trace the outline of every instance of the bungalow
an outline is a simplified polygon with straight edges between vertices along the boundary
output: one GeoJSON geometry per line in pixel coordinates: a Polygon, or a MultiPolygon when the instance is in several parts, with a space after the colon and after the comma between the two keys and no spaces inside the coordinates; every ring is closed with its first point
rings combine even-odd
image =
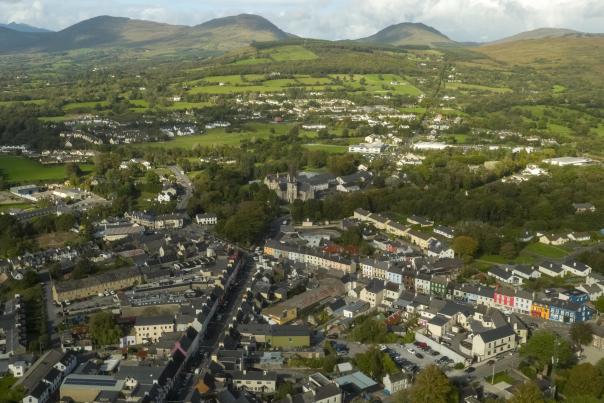
{"type": "Polygon", "coordinates": [[[593,284],[589,285],[585,284],[586,285],[581,285],[576,288],[588,294],[590,300],[593,301],[597,300],[600,297],[604,295],[604,288],[601,286],[597,284],[593,284]]]}
{"type": "Polygon", "coordinates": [[[586,213],[591,213],[596,211],[596,207],[591,203],[573,203],[573,208],[575,209],[575,213],[579,214],[586,213]]]}
{"type": "Polygon", "coordinates": [[[568,234],[568,239],[575,242],[586,242],[591,240],[591,235],[587,232],[572,232],[568,234]]]}
{"type": "Polygon", "coordinates": [[[577,261],[573,259],[569,259],[562,264],[562,268],[566,270],[566,272],[576,276],[587,277],[591,273],[592,269],[591,267],[581,262],[577,261]]]}
{"type": "Polygon", "coordinates": [[[521,285],[523,282],[523,278],[515,274],[512,266],[494,266],[489,270],[487,274],[502,283],[510,284],[515,285],[521,285]]]}
{"type": "Polygon", "coordinates": [[[357,316],[366,311],[370,307],[369,303],[368,303],[364,301],[357,301],[350,304],[343,308],[343,316],[346,318],[353,318],[357,316]]]}
{"type": "Polygon", "coordinates": [[[566,273],[565,268],[561,264],[552,262],[545,262],[538,265],[538,270],[542,273],[548,276],[553,277],[563,277],[566,273]]]}
{"type": "Polygon", "coordinates": [[[513,274],[526,280],[539,278],[541,277],[541,273],[539,271],[528,265],[516,265],[518,266],[513,266],[512,270],[513,274]]]}
{"type": "Polygon", "coordinates": [[[541,243],[548,245],[560,246],[568,242],[568,238],[562,235],[554,234],[545,234],[540,236],[539,241],[541,243]]]}

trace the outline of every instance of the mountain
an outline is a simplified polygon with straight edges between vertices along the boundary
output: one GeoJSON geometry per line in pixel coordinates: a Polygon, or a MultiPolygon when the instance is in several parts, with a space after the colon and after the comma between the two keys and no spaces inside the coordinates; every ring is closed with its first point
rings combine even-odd
{"type": "Polygon", "coordinates": [[[101,16],[83,21],[57,32],[26,33],[0,28],[0,52],[8,53],[21,52],[46,52],[67,51],[87,48],[91,49],[104,48],[141,48],[162,52],[186,49],[225,51],[248,45],[255,41],[273,41],[287,39],[290,35],[281,30],[269,21],[259,16],[244,14],[240,15],[212,20],[194,27],[182,26],[119,17],[101,16]]]}
{"type": "Polygon", "coordinates": [[[365,38],[359,39],[359,42],[373,43],[385,45],[402,46],[408,46],[410,45],[435,47],[443,45],[451,45],[456,43],[437,30],[431,27],[421,23],[409,23],[407,22],[389,26],[373,35],[365,38]]]}
{"type": "Polygon", "coordinates": [[[0,27],[10,29],[14,31],[20,32],[31,33],[35,33],[52,32],[52,31],[42,28],[35,27],[27,24],[18,23],[14,22],[10,22],[9,24],[4,24],[0,23],[0,27]]]}
{"type": "Polygon", "coordinates": [[[492,44],[512,42],[526,40],[533,40],[553,38],[568,38],[577,37],[592,36],[595,34],[586,34],[575,30],[559,28],[540,28],[533,30],[524,32],[492,42],[492,44]]]}

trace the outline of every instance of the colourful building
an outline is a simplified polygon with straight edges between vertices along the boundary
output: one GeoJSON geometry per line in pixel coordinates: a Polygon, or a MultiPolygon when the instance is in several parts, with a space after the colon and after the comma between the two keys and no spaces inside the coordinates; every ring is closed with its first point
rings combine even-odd
{"type": "Polygon", "coordinates": [[[534,301],[531,307],[531,316],[534,317],[543,319],[548,320],[550,319],[550,307],[549,303],[534,301]]]}

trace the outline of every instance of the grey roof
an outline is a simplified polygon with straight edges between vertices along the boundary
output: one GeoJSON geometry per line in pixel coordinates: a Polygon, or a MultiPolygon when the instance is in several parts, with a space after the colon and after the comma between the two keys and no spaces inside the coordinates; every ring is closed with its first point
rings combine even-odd
{"type": "Polygon", "coordinates": [[[340,395],[342,393],[339,387],[334,383],[329,383],[329,384],[319,387],[315,390],[315,399],[317,400],[321,400],[326,399],[340,395]]]}
{"type": "Polygon", "coordinates": [[[275,372],[255,371],[232,371],[231,374],[233,379],[242,380],[251,380],[276,381],[277,379],[277,375],[275,372]]]}
{"type": "Polygon", "coordinates": [[[499,266],[495,266],[489,269],[489,274],[490,274],[503,279],[506,281],[510,279],[513,275],[512,271],[510,270],[506,267],[499,266]]]}
{"type": "Polygon", "coordinates": [[[152,326],[156,325],[174,323],[174,317],[170,315],[159,315],[157,316],[140,316],[136,318],[135,326],[152,326]]]}
{"type": "Polygon", "coordinates": [[[438,326],[442,326],[446,324],[449,320],[449,319],[443,316],[437,315],[430,319],[431,320],[427,323],[432,324],[438,326]]]}
{"type": "Polygon", "coordinates": [[[384,286],[383,282],[377,279],[372,279],[369,284],[365,287],[367,291],[376,294],[384,290],[384,286]]]}
{"type": "Polygon", "coordinates": [[[511,336],[515,336],[515,333],[513,329],[510,325],[506,325],[497,328],[488,330],[479,334],[479,335],[485,343],[487,343],[502,339],[502,338],[511,336]]]}

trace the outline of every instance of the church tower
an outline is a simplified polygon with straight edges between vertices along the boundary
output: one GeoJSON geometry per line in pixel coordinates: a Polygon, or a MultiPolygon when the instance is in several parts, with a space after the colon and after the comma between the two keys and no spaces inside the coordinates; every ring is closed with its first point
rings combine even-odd
{"type": "Polygon", "coordinates": [[[287,193],[286,198],[288,203],[292,203],[298,199],[298,183],[294,168],[290,167],[287,178],[287,193]]]}

